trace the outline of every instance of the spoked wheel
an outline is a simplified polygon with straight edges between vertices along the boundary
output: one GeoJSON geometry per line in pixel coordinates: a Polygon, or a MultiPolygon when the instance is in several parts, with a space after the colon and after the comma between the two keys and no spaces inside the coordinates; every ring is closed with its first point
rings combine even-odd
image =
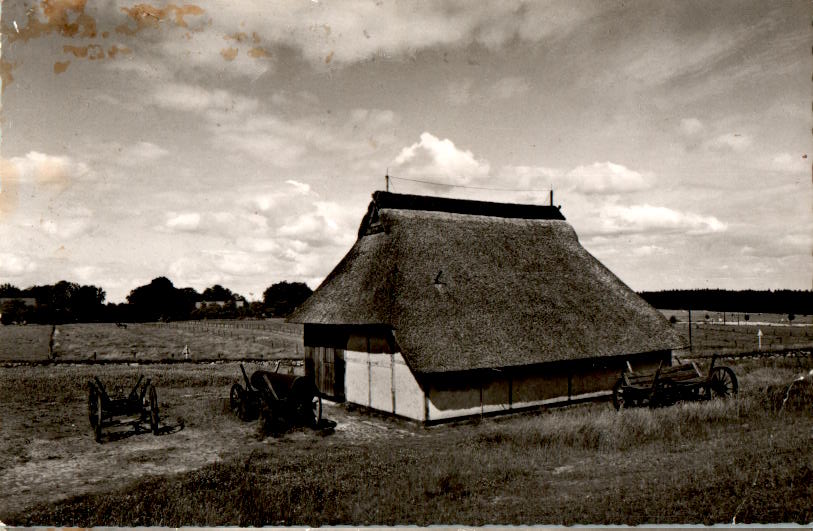
{"type": "Polygon", "coordinates": [[[727,398],[736,396],[738,389],[738,384],[736,376],[731,368],[722,366],[714,368],[709,376],[708,388],[709,390],[708,394],[713,398],[727,398]]]}
{"type": "Polygon", "coordinates": [[[159,409],[157,397],[157,392],[154,386],[150,385],[148,393],[149,404],[150,410],[150,428],[154,435],[158,435],[159,429],[159,409]]]}
{"type": "Polygon", "coordinates": [[[613,387],[612,394],[613,405],[616,410],[622,410],[626,405],[624,395],[623,382],[623,378],[620,378],[613,387]]]}
{"type": "Polygon", "coordinates": [[[90,384],[88,407],[88,413],[90,424],[93,430],[95,439],[97,442],[101,442],[102,426],[102,418],[103,414],[102,405],[102,398],[101,394],[93,383],[90,384]]]}

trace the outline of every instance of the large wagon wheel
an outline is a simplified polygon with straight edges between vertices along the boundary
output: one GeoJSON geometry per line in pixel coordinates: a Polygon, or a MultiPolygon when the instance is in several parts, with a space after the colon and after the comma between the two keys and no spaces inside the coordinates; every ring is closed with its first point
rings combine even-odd
{"type": "Polygon", "coordinates": [[[150,384],[148,392],[148,395],[150,411],[150,427],[154,435],[158,435],[159,429],[159,409],[157,397],[157,392],[154,386],[150,384]]]}
{"type": "Polygon", "coordinates": [[[616,410],[620,410],[624,408],[626,404],[625,402],[623,384],[623,378],[619,378],[613,387],[612,396],[613,404],[616,410]]]}
{"type": "Polygon", "coordinates": [[[90,382],[89,387],[88,413],[90,424],[93,430],[95,439],[98,443],[101,439],[103,411],[102,406],[102,395],[96,387],[93,382],[90,382]]]}
{"type": "Polygon", "coordinates": [[[729,367],[721,366],[713,369],[709,376],[708,382],[709,396],[715,398],[727,398],[735,396],[738,391],[738,382],[735,373],[729,367]]]}

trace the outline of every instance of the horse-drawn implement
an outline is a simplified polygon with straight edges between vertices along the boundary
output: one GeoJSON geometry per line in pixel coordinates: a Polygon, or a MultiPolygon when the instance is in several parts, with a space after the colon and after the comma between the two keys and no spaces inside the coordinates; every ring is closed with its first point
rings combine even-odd
{"type": "Polygon", "coordinates": [[[613,403],[616,409],[640,406],[658,407],[670,405],[680,401],[693,401],[732,397],[737,394],[738,384],[736,376],[731,368],[723,366],[715,366],[716,357],[713,357],[707,374],[703,374],[694,362],[666,367],[660,365],[656,371],[633,371],[631,367],[623,373],[613,388],[613,403]]]}
{"type": "Polygon", "coordinates": [[[306,426],[315,428],[320,425],[322,418],[322,404],[320,395],[313,381],[308,377],[261,370],[254,371],[250,379],[241,363],[240,367],[246,387],[236,383],[232,386],[230,394],[230,407],[241,420],[248,421],[260,417],[265,424],[275,431],[280,424],[306,426]]]}
{"type": "Polygon", "coordinates": [[[131,425],[138,431],[142,423],[148,423],[153,434],[157,435],[159,430],[159,413],[157,397],[157,393],[149,378],[142,386],[143,375],[141,376],[127,397],[110,398],[101,381],[96,376],[89,384],[89,392],[88,411],[90,423],[97,441],[101,441],[102,429],[116,426],[131,425]]]}

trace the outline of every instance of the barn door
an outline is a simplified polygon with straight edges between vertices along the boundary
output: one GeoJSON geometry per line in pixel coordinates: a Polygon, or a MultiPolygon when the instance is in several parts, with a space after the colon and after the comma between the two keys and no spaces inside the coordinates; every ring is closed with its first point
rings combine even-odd
{"type": "Polygon", "coordinates": [[[339,401],[344,401],[344,377],[345,371],[344,350],[326,347],[306,347],[306,374],[313,377],[317,388],[323,396],[339,401]]]}

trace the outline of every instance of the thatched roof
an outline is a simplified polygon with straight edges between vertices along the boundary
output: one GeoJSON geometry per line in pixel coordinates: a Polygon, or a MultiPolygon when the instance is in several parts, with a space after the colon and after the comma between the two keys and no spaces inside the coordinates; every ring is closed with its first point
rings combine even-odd
{"type": "Polygon", "coordinates": [[[289,320],[297,322],[342,325],[390,325],[405,360],[416,373],[428,373],[517,366],[558,361],[642,353],[683,347],[684,343],[663,316],[632,291],[579,244],[576,233],[555,207],[442,200],[376,192],[360,229],[359,239],[326,279],[289,320]],[[453,202],[447,211],[425,206],[453,202]]]}

